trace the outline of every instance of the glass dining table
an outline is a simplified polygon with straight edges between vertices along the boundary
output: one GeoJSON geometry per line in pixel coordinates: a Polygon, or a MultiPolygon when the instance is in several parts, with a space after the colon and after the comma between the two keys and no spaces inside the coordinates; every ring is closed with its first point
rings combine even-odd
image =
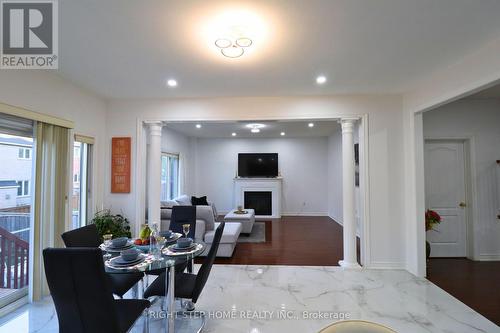
{"type": "Polygon", "coordinates": [[[131,266],[114,265],[114,261],[119,258],[121,252],[115,251],[110,251],[102,244],[101,249],[107,252],[108,259],[105,262],[105,271],[109,273],[119,274],[121,273],[142,272],[146,273],[161,270],[165,270],[166,274],[165,284],[165,303],[167,311],[165,318],[166,320],[165,331],[171,333],[175,332],[175,320],[176,316],[175,305],[175,266],[189,261],[194,265],[194,258],[202,254],[207,246],[204,243],[196,242],[193,247],[185,251],[174,250],[172,247],[176,242],[167,242],[163,248],[157,253],[151,253],[143,247],[137,247],[142,252],[147,251],[147,253],[142,253],[138,256],[142,257],[140,262],[131,266]]]}

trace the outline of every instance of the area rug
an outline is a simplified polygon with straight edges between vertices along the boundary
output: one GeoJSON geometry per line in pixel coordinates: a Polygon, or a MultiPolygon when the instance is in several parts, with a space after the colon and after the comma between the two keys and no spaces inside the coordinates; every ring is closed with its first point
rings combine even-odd
{"type": "Polygon", "coordinates": [[[265,222],[255,222],[253,226],[252,231],[249,235],[244,234],[240,234],[240,235],[237,241],[239,243],[261,243],[266,241],[266,226],[265,222]]]}

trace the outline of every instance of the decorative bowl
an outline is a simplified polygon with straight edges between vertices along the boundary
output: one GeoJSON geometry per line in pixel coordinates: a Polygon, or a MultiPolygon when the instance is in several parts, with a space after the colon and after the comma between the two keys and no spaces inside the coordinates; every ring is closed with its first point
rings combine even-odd
{"type": "Polygon", "coordinates": [[[128,238],[126,237],[120,237],[118,238],[112,239],[112,246],[116,248],[124,247],[127,243],[128,242],[128,238]]]}
{"type": "Polygon", "coordinates": [[[136,260],[139,254],[139,252],[137,249],[133,248],[134,249],[130,249],[122,251],[120,253],[121,256],[124,261],[132,261],[136,260]]]}
{"type": "Polygon", "coordinates": [[[173,233],[171,230],[166,230],[168,231],[161,231],[160,230],[159,235],[166,238],[167,239],[171,238],[171,237],[173,233]]]}
{"type": "Polygon", "coordinates": [[[177,247],[180,248],[188,248],[192,245],[193,241],[191,238],[181,238],[177,240],[177,247]]]}

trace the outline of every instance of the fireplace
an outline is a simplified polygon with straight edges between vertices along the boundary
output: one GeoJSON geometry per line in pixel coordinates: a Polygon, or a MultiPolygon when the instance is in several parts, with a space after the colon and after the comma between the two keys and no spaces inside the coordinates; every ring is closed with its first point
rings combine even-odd
{"type": "Polygon", "coordinates": [[[271,178],[250,178],[236,177],[234,180],[234,207],[243,206],[246,208],[256,210],[255,214],[257,219],[281,218],[282,179],[281,177],[271,178]]]}
{"type": "Polygon", "coordinates": [[[255,215],[269,216],[273,214],[272,207],[272,191],[244,191],[244,208],[251,209],[255,209],[255,215]]]}

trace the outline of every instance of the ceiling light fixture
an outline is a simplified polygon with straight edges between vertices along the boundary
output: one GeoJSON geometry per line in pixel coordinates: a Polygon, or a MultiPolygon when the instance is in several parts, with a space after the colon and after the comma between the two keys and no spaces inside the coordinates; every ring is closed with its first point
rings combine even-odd
{"type": "Polygon", "coordinates": [[[266,125],[258,123],[253,123],[245,125],[247,126],[245,127],[250,128],[252,133],[259,133],[260,131],[260,129],[264,128],[266,125]]]}
{"type": "Polygon", "coordinates": [[[314,123],[309,123],[308,126],[309,127],[311,128],[314,127],[314,123]]]}
{"type": "Polygon", "coordinates": [[[286,133],[285,132],[281,132],[280,134],[281,136],[285,136],[286,133]]]}
{"type": "Polygon", "coordinates": [[[220,38],[215,41],[215,45],[219,48],[221,53],[226,57],[231,58],[237,58],[241,57],[244,53],[246,48],[250,47],[253,42],[250,38],[246,37],[240,37],[235,39],[227,38],[220,38]]]}
{"type": "Polygon", "coordinates": [[[237,133],[233,132],[231,135],[234,137],[235,136],[237,136],[237,133]]]}
{"type": "Polygon", "coordinates": [[[196,128],[199,129],[203,126],[200,124],[196,124],[196,128]]]}
{"type": "Polygon", "coordinates": [[[316,83],[320,85],[324,84],[325,82],[326,84],[327,78],[325,76],[321,75],[316,78],[316,83]]]}
{"type": "Polygon", "coordinates": [[[171,79],[167,80],[167,85],[170,87],[176,87],[177,85],[177,81],[174,79],[171,79]]]}

